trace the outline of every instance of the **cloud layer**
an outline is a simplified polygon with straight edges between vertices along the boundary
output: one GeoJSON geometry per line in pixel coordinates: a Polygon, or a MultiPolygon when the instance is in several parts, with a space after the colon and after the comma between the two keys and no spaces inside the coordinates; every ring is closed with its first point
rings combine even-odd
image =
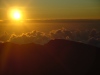
{"type": "Polygon", "coordinates": [[[79,42],[87,43],[88,44],[95,45],[99,47],[100,47],[100,31],[95,30],[97,29],[87,30],[83,30],[85,31],[79,30],[68,30],[64,28],[59,29],[50,31],[47,35],[46,33],[34,30],[30,32],[20,34],[20,35],[13,34],[9,34],[6,32],[2,35],[0,37],[0,42],[10,42],[20,44],[34,43],[39,44],[43,44],[41,45],[48,43],[50,40],[55,39],[64,39],[71,40],[79,42]]]}

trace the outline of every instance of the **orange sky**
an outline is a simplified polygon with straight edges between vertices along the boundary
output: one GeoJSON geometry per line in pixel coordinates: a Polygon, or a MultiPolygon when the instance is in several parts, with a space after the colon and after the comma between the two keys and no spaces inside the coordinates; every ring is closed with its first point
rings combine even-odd
{"type": "Polygon", "coordinates": [[[59,19],[57,18],[62,19],[63,17],[63,19],[67,18],[65,19],[100,19],[100,1],[98,0],[27,0],[29,1],[25,0],[0,0],[1,1],[0,4],[0,17],[1,21],[3,19],[8,19],[8,13],[7,15],[8,9],[8,8],[15,7],[21,8],[20,9],[23,13],[25,19],[59,19]]]}

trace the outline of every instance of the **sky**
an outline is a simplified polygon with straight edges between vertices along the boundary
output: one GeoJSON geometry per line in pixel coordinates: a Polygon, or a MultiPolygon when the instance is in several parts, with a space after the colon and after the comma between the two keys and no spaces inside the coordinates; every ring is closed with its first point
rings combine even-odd
{"type": "Polygon", "coordinates": [[[29,19],[100,19],[100,0],[0,0],[0,17],[1,21],[3,19],[8,19],[8,14],[6,13],[10,10],[7,9],[14,7],[17,7],[18,8],[23,12],[24,18],[29,19]]]}

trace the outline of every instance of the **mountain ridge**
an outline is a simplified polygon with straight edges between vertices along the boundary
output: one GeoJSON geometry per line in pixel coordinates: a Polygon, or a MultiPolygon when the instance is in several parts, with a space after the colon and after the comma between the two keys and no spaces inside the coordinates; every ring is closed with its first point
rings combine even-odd
{"type": "Polygon", "coordinates": [[[34,43],[18,45],[19,44],[8,43],[0,44],[0,67],[1,65],[0,71],[0,75],[33,75],[77,75],[87,75],[96,74],[100,74],[99,69],[100,65],[99,67],[100,49],[100,48],[95,47],[90,45],[83,44],[78,42],[71,41],[59,39],[55,39],[57,40],[52,40],[46,44],[45,45],[41,45],[35,44],[34,43]]]}

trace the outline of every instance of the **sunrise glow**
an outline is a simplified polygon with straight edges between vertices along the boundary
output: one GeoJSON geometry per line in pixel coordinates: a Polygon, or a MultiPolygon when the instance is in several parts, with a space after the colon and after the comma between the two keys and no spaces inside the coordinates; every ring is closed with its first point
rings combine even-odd
{"type": "Polygon", "coordinates": [[[16,9],[12,9],[10,12],[10,18],[13,20],[21,20],[22,19],[22,15],[20,10],[16,9]]]}
{"type": "Polygon", "coordinates": [[[14,19],[18,19],[16,20],[20,19],[21,15],[20,14],[17,10],[16,13],[15,11],[13,15],[14,19]]]}

